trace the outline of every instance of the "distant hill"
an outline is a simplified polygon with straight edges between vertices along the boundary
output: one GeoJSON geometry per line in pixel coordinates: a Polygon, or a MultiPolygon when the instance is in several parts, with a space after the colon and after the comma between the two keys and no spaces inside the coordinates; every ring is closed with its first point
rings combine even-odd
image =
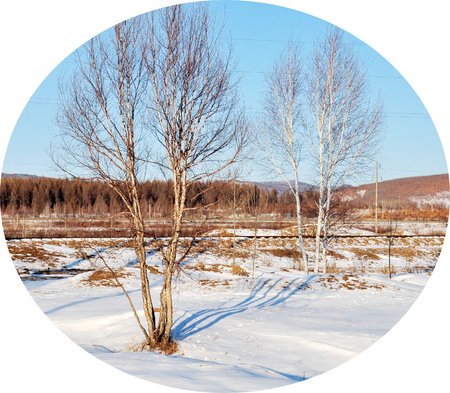
{"type": "MultiPolygon", "coordinates": [[[[286,181],[270,181],[266,182],[255,182],[251,183],[254,184],[261,188],[268,190],[272,190],[274,187],[278,192],[279,194],[283,193],[289,189],[289,186],[286,181]]],[[[303,192],[311,189],[315,189],[316,187],[310,184],[302,182],[299,182],[299,188],[300,192],[303,192]]],[[[294,181],[292,179],[291,184],[294,184],[294,181]]]]}
{"type": "MultiPolygon", "coordinates": [[[[420,201],[435,201],[435,203],[445,200],[448,206],[450,199],[450,195],[449,174],[435,175],[403,178],[384,181],[378,183],[378,202],[392,203],[398,201],[404,202],[409,201],[419,202],[420,201]]],[[[367,206],[374,205],[375,201],[376,187],[376,183],[372,183],[350,188],[346,192],[347,198],[352,199],[357,206],[367,206]]]]}
{"type": "Polygon", "coordinates": [[[3,173],[2,172],[1,177],[10,178],[18,177],[25,178],[39,178],[39,176],[26,174],[11,174],[3,173]]]}

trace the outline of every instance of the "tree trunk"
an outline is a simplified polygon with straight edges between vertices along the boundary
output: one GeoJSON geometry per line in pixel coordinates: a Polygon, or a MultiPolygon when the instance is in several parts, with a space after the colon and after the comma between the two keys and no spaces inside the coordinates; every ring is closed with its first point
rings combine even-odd
{"type": "Polygon", "coordinates": [[[144,237],[144,227],[138,211],[138,214],[133,217],[136,231],[135,242],[135,250],[139,263],[141,283],[142,295],[144,313],[148,326],[148,333],[150,340],[150,346],[154,348],[156,344],[155,329],[156,324],[155,321],[155,316],[151,297],[148,277],[147,272],[146,257],[144,237]]]}
{"type": "Polygon", "coordinates": [[[166,268],[164,275],[164,281],[160,296],[161,305],[160,310],[160,315],[158,327],[158,340],[160,343],[163,350],[170,343],[171,339],[171,329],[173,322],[173,316],[172,293],[172,279],[173,273],[171,269],[166,268]]]}
{"type": "Polygon", "coordinates": [[[327,186],[327,193],[326,208],[324,212],[323,231],[323,238],[322,245],[323,243],[322,254],[323,272],[327,274],[327,255],[326,255],[328,247],[328,239],[329,219],[330,215],[331,195],[331,186],[329,183],[327,186]]]}
{"type": "Polygon", "coordinates": [[[164,281],[160,296],[161,305],[160,310],[160,315],[157,332],[158,338],[162,349],[165,349],[171,341],[171,330],[173,322],[172,280],[173,275],[177,262],[177,250],[181,232],[181,228],[186,197],[187,186],[186,183],[186,175],[185,171],[174,171],[174,203],[172,217],[172,236],[166,252],[164,256],[165,262],[164,281]]]}
{"type": "Polygon", "coordinates": [[[320,251],[321,239],[321,234],[323,225],[324,215],[323,199],[324,189],[323,178],[320,182],[319,197],[319,201],[318,208],[319,208],[317,221],[316,236],[315,266],[314,271],[315,274],[318,274],[319,270],[320,251]]]}
{"type": "MultiPolygon", "coordinates": [[[[306,274],[309,274],[308,265],[308,256],[305,250],[304,245],[302,233],[301,207],[301,203],[298,191],[298,183],[296,179],[296,189],[297,191],[295,196],[296,198],[296,213],[297,217],[298,235],[298,240],[303,262],[303,267],[306,274]]],[[[299,268],[300,270],[300,265],[299,268]]]]}

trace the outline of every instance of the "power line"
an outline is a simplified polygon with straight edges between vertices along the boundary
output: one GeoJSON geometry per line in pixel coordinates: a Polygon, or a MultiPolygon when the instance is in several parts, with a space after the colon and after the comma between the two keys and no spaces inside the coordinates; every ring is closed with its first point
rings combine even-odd
{"type": "MultiPolygon", "coordinates": [[[[432,118],[427,114],[425,113],[413,112],[406,113],[396,112],[392,112],[394,113],[387,114],[386,117],[393,118],[398,118],[419,119],[428,119],[432,118]]],[[[253,107],[246,107],[245,109],[250,111],[259,112],[263,112],[264,110],[263,108],[253,107]]]]}
{"type": "Polygon", "coordinates": [[[48,164],[40,163],[34,163],[14,162],[4,161],[4,164],[15,165],[33,165],[33,166],[37,165],[42,166],[47,166],[48,168],[48,164]]]}

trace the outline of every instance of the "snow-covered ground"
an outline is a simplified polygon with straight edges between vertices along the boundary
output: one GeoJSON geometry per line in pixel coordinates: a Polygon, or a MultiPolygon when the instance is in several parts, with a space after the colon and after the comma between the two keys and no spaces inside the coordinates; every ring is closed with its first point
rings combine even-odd
{"type": "MultiPolygon", "coordinates": [[[[95,256],[87,260],[80,257],[80,251],[100,250],[103,256],[122,276],[122,281],[136,305],[140,310],[140,287],[135,255],[130,249],[117,247],[120,242],[101,240],[30,240],[8,243],[17,269],[22,273],[48,269],[61,273],[61,268],[80,269],[81,273],[61,279],[24,280],[24,284],[34,300],[53,323],[72,340],[89,353],[108,364],[131,375],[166,386],[201,391],[252,391],[284,386],[315,377],[348,361],[369,347],[389,331],[402,317],[415,301],[430,277],[429,272],[434,265],[443,240],[438,238],[414,246],[423,252],[416,258],[402,260],[401,254],[391,259],[398,272],[391,279],[381,270],[387,263],[385,245],[374,239],[368,243],[351,245],[354,255],[349,250],[349,243],[336,245],[336,258],[331,260],[335,270],[329,275],[308,275],[295,269],[293,260],[272,250],[288,250],[291,243],[280,243],[279,239],[258,239],[254,278],[252,278],[253,259],[251,239],[238,244],[236,260],[249,276],[233,276],[227,240],[205,239],[205,245],[186,262],[184,270],[175,280],[174,303],[175,309],[173,335],[179,346],[178,354],[167,356],[155,353],[129,351],[131,347],[144,339],[121,288],[110,286],[111,280],[94,280],[92,270],[101,266],[101,261],[95,256]],[[364,249],[372,248],[372,253],[361,256],[357,248],[364,249]],[[378,255],[369,265],[367,255],[378,255]],[[407,270],[408,264],[416,268],[407,270]]],[[[161,274],[149,274],[155,304],[162,282],[161,274]]],[[[149,247],[148,264],[162,272],[161,257],[149,247]]],[[[409,249],[414,244],[403,244],[402,248],[409,249]]]]}

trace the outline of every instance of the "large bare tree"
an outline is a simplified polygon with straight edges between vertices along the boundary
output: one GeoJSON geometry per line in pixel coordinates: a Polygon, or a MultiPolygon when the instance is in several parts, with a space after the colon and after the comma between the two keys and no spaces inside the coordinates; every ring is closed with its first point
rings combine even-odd
{"type": "Polygon", "coordinates": [[[237,113],[237,82],[234,64],[232,60],[232,49],[224,45],[223,26],[217,24],[206,3],[196,3],[188,5],[179,5],[166,8],[152,14],[149,22],[150,30],[148,34],[150,38],[146,66],[150,76],[152,92],[148,108],[150,116],[147,127],[157,142],[154,152],[158,159],[153,161],[173,182],[172,230],[169,243],[159,246],[165,263],[164,283],[161,293],[161,311],[157,330],[162,342],[168,342],[173,321],[172,296],[172,276],[185,258],[188,250],[180,251],[179,244],[183,215],[186,209],[186,193],[189,186],[198,181],[208,179],[217,174],[235,161],[243,147],[245,139],[246,123],[245,118],[237,113]]]}
{"type": "Polygon", "coordinates": [[[60,132],[60,154],[55,155],[58,166],[71,175],[82,170],[87,177],[99,179],[116,191],[126,206],[134,232],[134,245],[140,268],[144,312],[147,322],[147,330],[138,322],[145,336],[142,348],[170,350],[173,319],[172,294],[172,276],[191,248],[179,250],[179,242],[188,186],[196,181],[209,178],[234,161],[242,149],[246,127],[244,118],[235,115],[237,106],[236,86],[230,51],[223,54],[222,28],[216,26],[205,3],[170,7],[118,24],[110,33],[98,36],[85,45],[75,56],[76,68],[70,78],[60,81],[60,103],[57,120],[60,132]],[[139,202],[139,174],[147,165],[155,164],[173,176],[172,234],[167,245],[159,244],[165,264],[164,282],[160,294],[160,315],[157,323],[148,281],[144,234],[145,226],[139,202]],[[166,155],[158,157],[158,144],[166,155]]]}
{"type": "Polygon", "coordinates": [[[273,172],[287,182],[289,189],[295,197],[299,247],[302,254],[304,271],[308,274],[308,256],[305,250],[302,233],[302,225],[301,204],[299,184],[299,167],[301,160],[301,152],[303,136],[301,117],[301,112],[303,100],[303,73],[300,47],[298,43],[291,41],[281,55],[276,58],[271,69],[266,75],[265,79],[266,89],[262,102],[263,112],[258,121],[255,138],[259,147],[265,154],[266,158],[262,160],[262,164],[268,172],[273,172]]]}
{"type": "Polygon", "coordinates": [[[306,138],[312,150],[317,173],[319,190],[318,215],[316,233],[315,273],[318,273],[321,243],[324,273],[326,270],[326,254],[331,200],[335,191],[344,185],[345,180],[365,172],[368,164],[372,162],[379,149],[379,140],[384,126],[383,106],[380,100],[373,100],[364,63],[359,59],[352,44],[344,41],[343,32],[337,28],[329,28],[323,39],[316,43],[306,75],[306,105],[308,110],[304,112],[303,123],[306,138]]]}

